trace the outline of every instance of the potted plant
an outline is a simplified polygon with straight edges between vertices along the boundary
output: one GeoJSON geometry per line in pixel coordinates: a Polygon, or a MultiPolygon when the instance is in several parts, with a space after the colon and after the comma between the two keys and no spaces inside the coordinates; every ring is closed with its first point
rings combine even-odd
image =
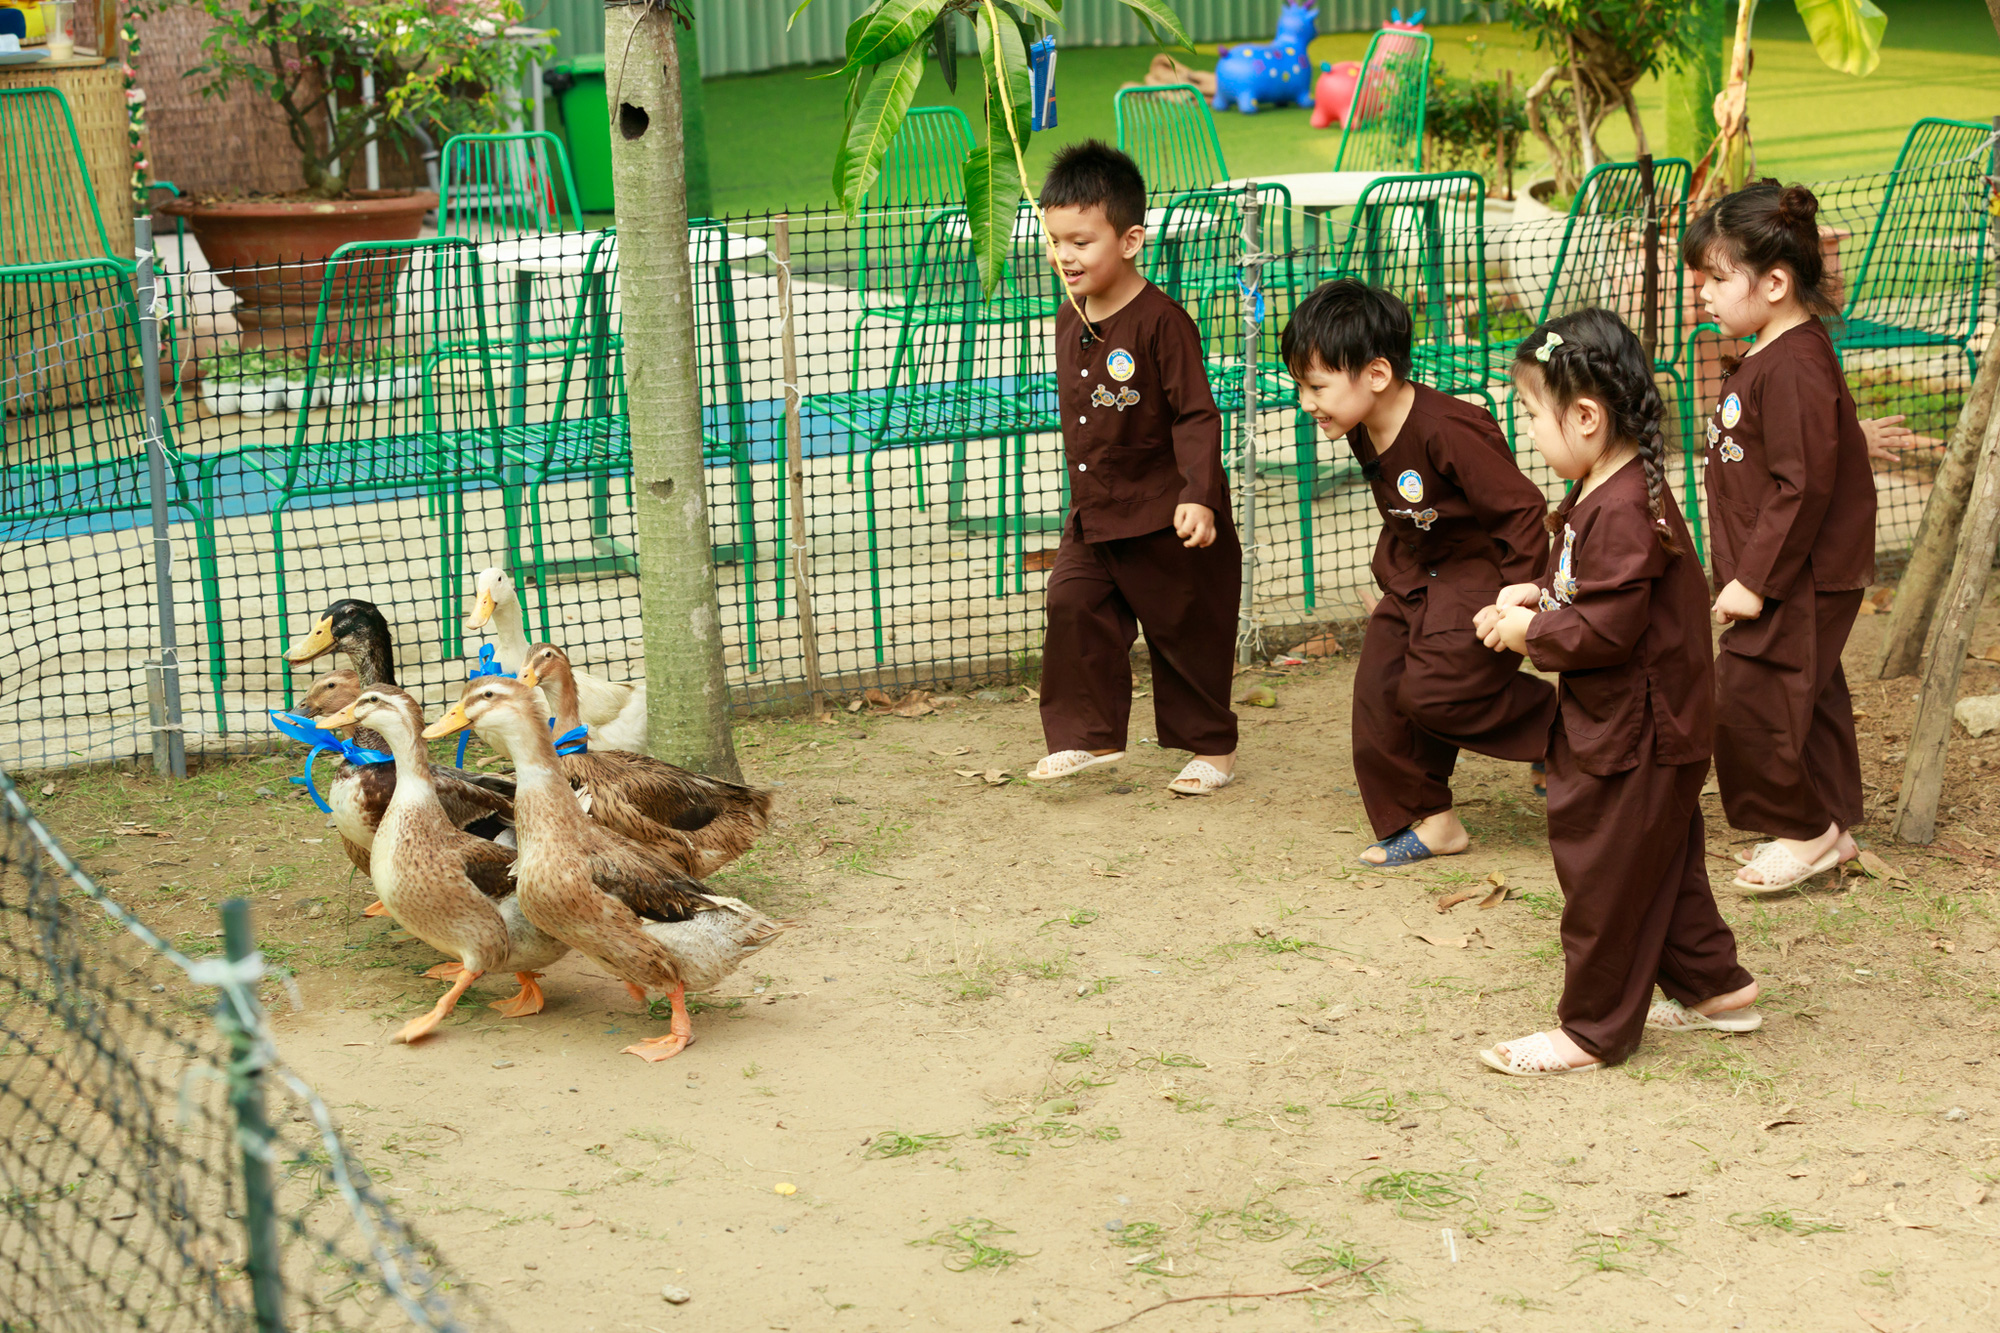
{"type": "MultiPolygon", "coordinates": [[[[244,89],[269,100],[282,117],[296,153],[304,191],[283,197],[175,199],[160,211],[185,218],[219,280],[235,291],[244,346],[301,346],[308,340],[327,258],[343,243],[414,238],[438,196],[427,190],[375,191],[353,188],[345,166],[372,144],[400,145],[413,125],[435,137],[500,128],[504,120],[499,91],[517,84],[536,48],[513,40],[507,30],[522,15],[519,0],[141,0],[135,11],[144,16],[193,8],[209,21],[201,64],[186,73],[207,97],[223,98],[244,89]]],[[[341,281],[392,290],[399,265],[369,264],[341,281]]]]}

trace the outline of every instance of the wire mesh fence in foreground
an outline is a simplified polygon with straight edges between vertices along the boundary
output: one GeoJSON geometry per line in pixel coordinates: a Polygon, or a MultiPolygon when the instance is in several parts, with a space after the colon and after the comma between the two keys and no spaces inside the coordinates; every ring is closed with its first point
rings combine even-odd
{"type": "Polygon", "coordinates": [[[224,908],[226,948],[208,957],[190,957],[169,946],[92,882],[35,818],[11,781],[0,778],[0,1127],[0,1329],[60,1333],[178,1330],[313,1333],[338,1330],[485,1329],[498,1326],[447,1273],[436,1252],[396,1218],[346,1146],[317,1095],[277,1056],[256,995],[263,964],[251,945],[247,909],[240,901],[224,908]]]}
{"type": "MultiPolygon", "coordinates": [[[[432,703],[462,682],[485,637],[508,654],[548,637],[594,674],[624,680],[644,673],[617,236],[600,231],[460,237],[352,248],[322,272],[180,272],[158,339],[167,417],[150,454],[137,355],[149,331],[116,264],[0,270],[0,377],[6,452],[0,463],[0,762],[22,769],[137,756],[180,734],[190,755],[270,744],[265,709],[289,705],[322,664],[290,669],[277,655],[337,598],[374,601],[393,627],[397,681],[432,703]],[[476,576],[494,566],[511,576],[491,625],[467,628],[476,576]],[[181,647],[174,652],[155,635],[163,566],[181,647]],[[155,696],[177,669],[184,716],[172,718],[155,696]]],[[[705,478],[729,686],[739,706],[802,704],[815,683],[840,694],[1017,678],[1040,650],[1045,579],[1069,499],[1051,341],[1060,295],[1025,214],[1006,283],[992,294],[980,287],[963,204],[918,190],[857,213],[708,219],[690,227],[705,478]]],[[[1507,424],[1522,467],[1555,498],[1561,489],[1520,432],[1508,369],[1519,341],[1544,317],[1609,305],[1647,338],[1668,408],[1674,485],[1699,533],[1703,430],[1724,361],[1677,250],[1689,216],[1687,162],[1604,163],[1570,202],[1493,201],[1473,173],[1384,176],[1342,201],[1294,196],[1285,185],[1156,191],[1148,217],[1145,274],[1190,312],[1201,332],[1247,557],[1247,646],[1287,647],[1359,612],[1380,519],[1348,451],[1299,412],[1277,340],[1296,303],[1327,278],[1349,274],[1397,291],[1416,316],[1416,379],[1486,404],[1507,424]]],[[[1818,185],[1825,248],[1847,304],[1831,328],[1864,415],[1902,414],[1927,443],[1876,469],[1883,555],[1908,544],[1995,311],[1994,137],[1980,124],[1921,121],[1896,170],[1818,185]]]]}

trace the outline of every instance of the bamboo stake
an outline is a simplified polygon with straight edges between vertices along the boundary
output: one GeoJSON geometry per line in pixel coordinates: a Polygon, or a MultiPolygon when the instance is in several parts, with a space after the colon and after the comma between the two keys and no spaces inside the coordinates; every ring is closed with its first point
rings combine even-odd
{"type": "Polygon", "coordinates": [[[1971,503],[1959,541],[1956,560],[1930,646],[1916,718],[1912,728],[1893,832],[1904,841],[1926,844],[1933,840],[1955,702],[1968,642],[1976,624],[2000,529],[2000,410],[1989,415],[1973,485],[1971,503]]]}
{"type": "Polygon", "coordinates": [[[787,540],[792,563],[795,604],[802,644],[804,665],[814,717],[824,714],[824,695],[813,608],[801,417],[801,392],[798,386],[794,300],[788,215],[780,214],[773,219],[773,252],[778,268],[780,307],[780,335],[784,386],[790,518],[787,540]]]}

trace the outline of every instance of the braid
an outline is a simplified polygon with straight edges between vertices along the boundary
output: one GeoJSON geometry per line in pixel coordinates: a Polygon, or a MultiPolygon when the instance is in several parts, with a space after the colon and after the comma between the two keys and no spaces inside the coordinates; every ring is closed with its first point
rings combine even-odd
{"type": "Polygon", "coordinates": [[[1649,514],[1662,547],[1670,554],[1682,553],[1667,516],[1666,447],[1662,432],[1664,405],[1653,377],[1653,365],[1630,330],[1610,311],[1592,308],[1553,320],[1522,341],[1516,353],[1516,373],[1533,367],[1556,402],[1566,405],[1585,395],[1601,400],[1610,415],[1613,436],[1634,442],[1646,482],[1649,514]]]}

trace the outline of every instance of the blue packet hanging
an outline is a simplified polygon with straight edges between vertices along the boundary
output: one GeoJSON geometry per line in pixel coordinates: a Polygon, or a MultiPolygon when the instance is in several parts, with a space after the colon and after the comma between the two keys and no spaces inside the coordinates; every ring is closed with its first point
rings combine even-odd
{"type": "Polygon", "coordinates": [[[275,728],[282,734],[309,747],[301,774],[288,779],[291,785],[303,785],[320,812],[331,814],[331,808],[317,790],[313,778],[313,763],[321,753],[331,751],[339,754],[351,764],[361,766],[393,762],[391,753],[361,746],[316,726],[310,719],[281,711],[271,711],[270,717],[275,728]]]}
{"type": "Polygon", "coordinates": [[[1031,130],[1037,132],[1057,127],[1057,108],[1054,90],[1056,55],[1055,39],[1051,34],[1036,41],[1028,47],[1031,78],[1031,130]]]}

